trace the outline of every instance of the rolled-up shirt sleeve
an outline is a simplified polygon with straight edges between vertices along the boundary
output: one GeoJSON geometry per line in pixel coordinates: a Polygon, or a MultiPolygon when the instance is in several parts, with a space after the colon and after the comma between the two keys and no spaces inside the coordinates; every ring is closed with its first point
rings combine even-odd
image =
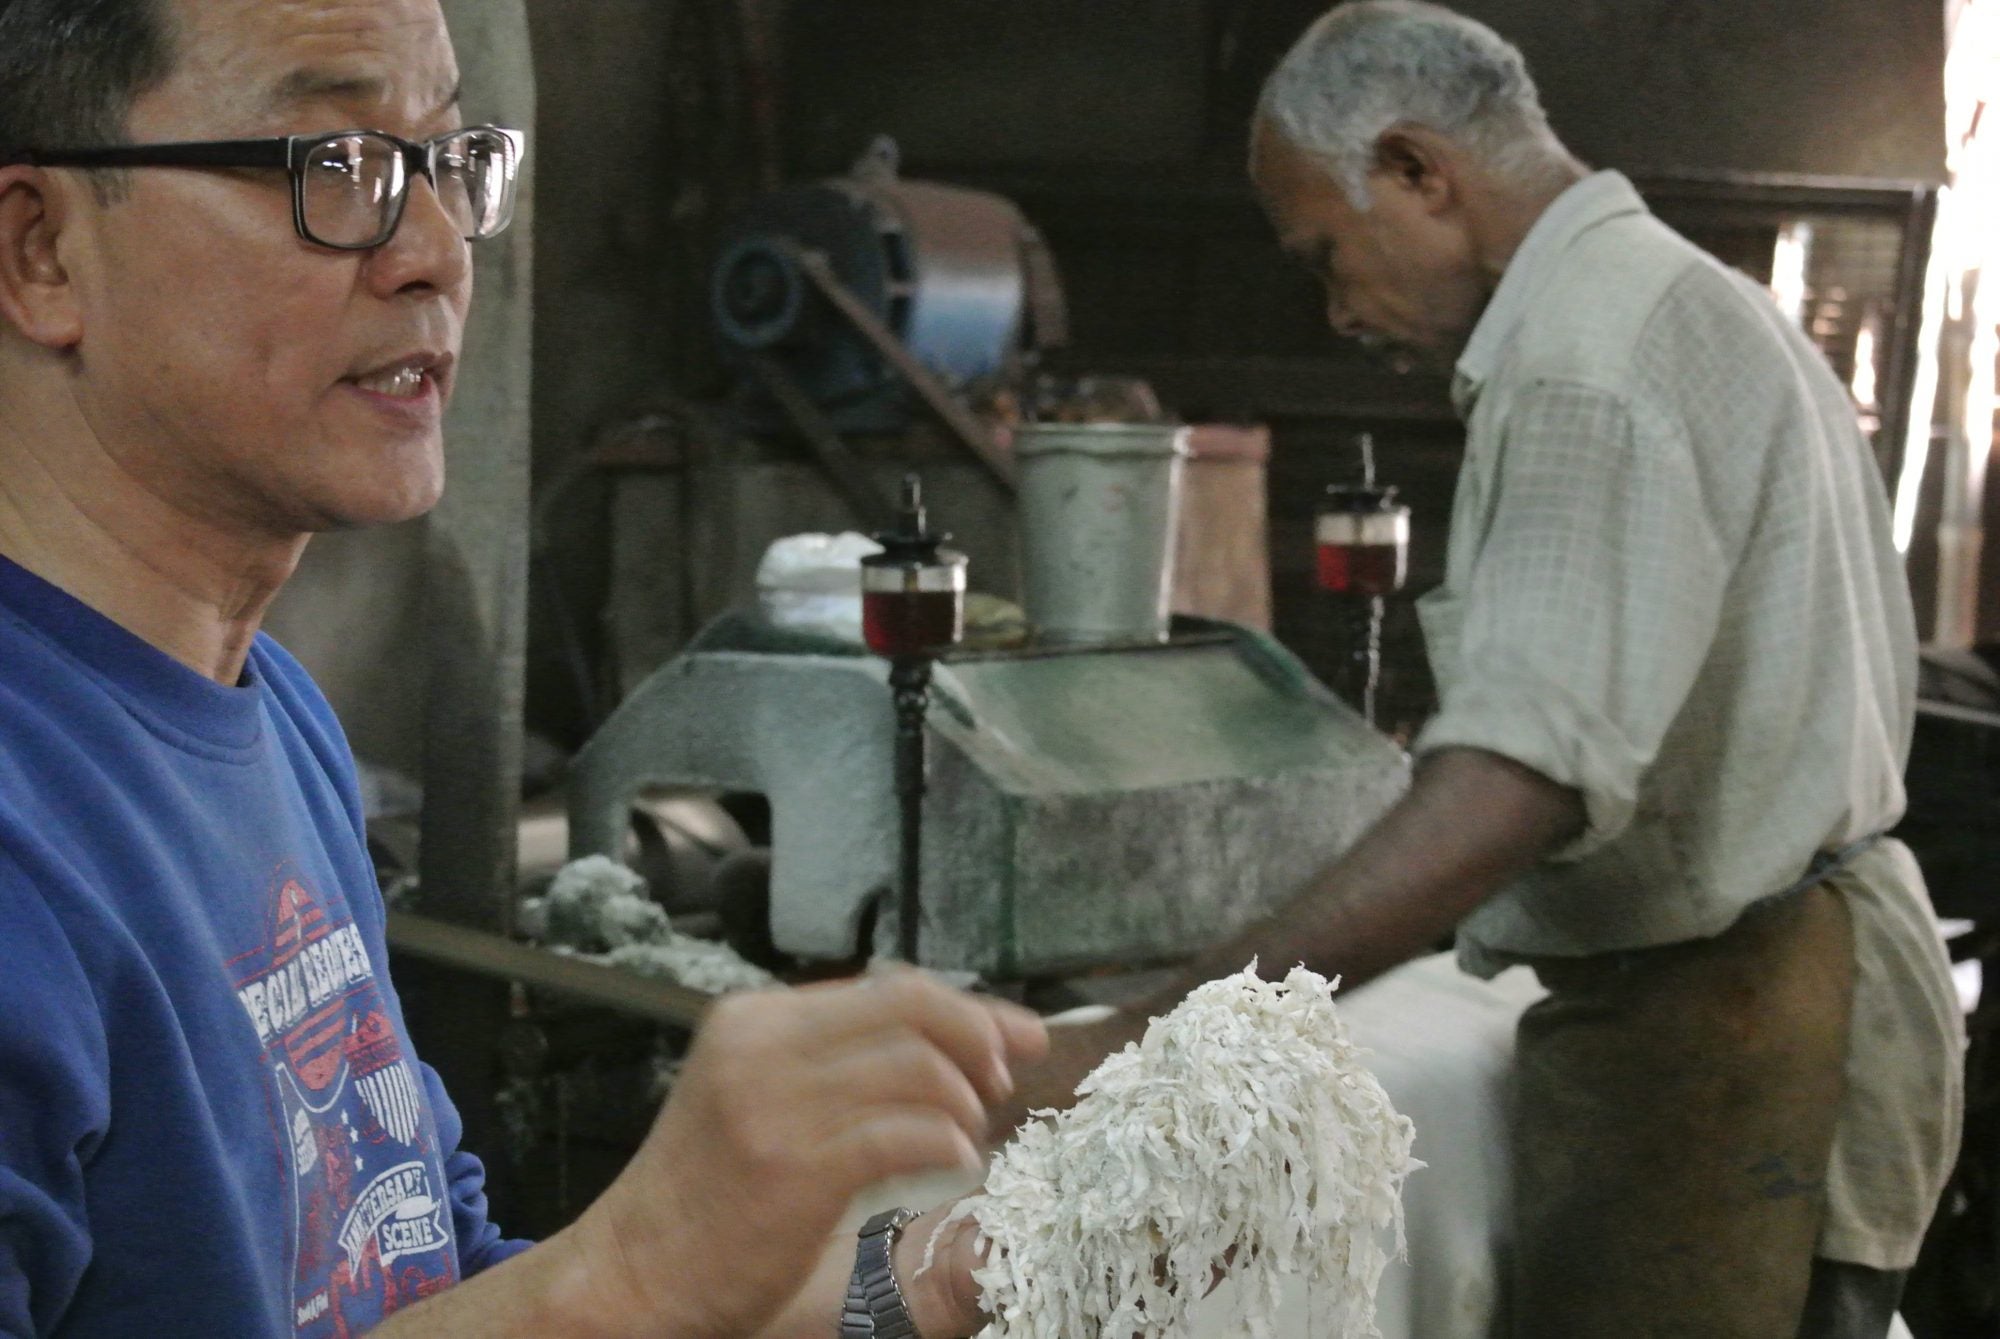
{"type": "Polygon", "coordinates": [[[1414,745],[1417,756],[1452,748],[1477,748],[1506,757],[1582,795],[1586,831],[1555,858],[1579,858],[1615,838],[1633,819],[1640,783],[1688,696],[1712,644],[1729,570],[1688,444],[1666,423],[1640,428],[1623,398],[1592,386],[1537,381],[1522,387],[1508,407],[1483,512],[1470,534],[1461,514],[1451,542],[1472,545],[1470,563],[1455,561],[1456,587],[1443,593],[1454,627],[1452,652],[1439,663],[1442,707],[1414,745]]]}

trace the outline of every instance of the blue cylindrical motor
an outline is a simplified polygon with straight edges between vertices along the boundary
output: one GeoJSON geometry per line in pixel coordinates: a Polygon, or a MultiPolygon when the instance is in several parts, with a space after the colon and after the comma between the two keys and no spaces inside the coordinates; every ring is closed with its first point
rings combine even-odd
{"type": "Polygon", "coordinates": [[[824,255],[836,279],[914,356],[953,388],[1016,373],[1039,352],[1064,342],[1067,320],[1060,284],[1041,237],[1012,203],[999,195],[899,178],[893,141],[881,140],[847,177],[778,191],[756,200],[722,246],[711,284],[712,311],[726,358],[740,366],[752,352],[776,358],[840,429],[898,431],[908,420],[907,394],[892,368],[842,313],[819,292],[798,261],[801,249],[824,255]]]}

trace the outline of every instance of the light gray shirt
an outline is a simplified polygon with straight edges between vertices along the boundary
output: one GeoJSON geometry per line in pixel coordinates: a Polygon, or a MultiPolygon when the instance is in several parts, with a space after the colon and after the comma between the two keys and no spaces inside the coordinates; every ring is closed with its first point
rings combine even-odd
{"type": "MultiPolygon", "coordinates": [[[[1911,606],[1882,483],[1847,393],[1816,349],[1763,290],[1658,223],[1625,177],[1606,171],[1576,184],[1545,212],[1511,262],[1458,365],[1453,397],[1469,428],[1443,585],[1419,604],[1442,704],[1414,752],[1469,746],[1511,758],[1581,794],[1587,816],[1582,836],[1473,913],[1460,930],[1461,962],[1484,976],[1521,957],[1582,955],[1714,936],[1752,903],[1794,885],[1816,856],[1893,827],[1906,805],[1901,779],[1913,726],[1916,649],[1911,606]]],[[[1885,1007],[1919,1019],[1928,1043],[1889,1076],[1862,1074],[1876,1114],[1845,1142],[1869,1144],[1954,1095],[1936,1089],[1958,1019],[1927,899],[1908,859],[1866,860],[1855,924],[1864,991],[1893,991],[1885,1007]]],[[[1894,1169],[1915,1182],[1887,1219],[1830,1223],[1829,1254],[1884,1268],[1904,1266],[1958,1136],[1931,1118],[1932,1136],[1894,1169]]]]}

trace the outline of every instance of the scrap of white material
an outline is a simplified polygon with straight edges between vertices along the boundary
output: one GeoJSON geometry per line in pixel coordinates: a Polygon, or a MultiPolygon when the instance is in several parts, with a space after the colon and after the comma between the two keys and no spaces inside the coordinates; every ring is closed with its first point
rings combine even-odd
{"type": "Polygon", "coordinates": [[[861,559],[881,551],[881,546],[865,536],[852,532],[838,535],[804,534],[781,538],[769,547],[759,564],[756,579],[760,609],[772,625],[798,632],[813,633],[859,644],[863,641],[860,583],[861,559]]]}
{"type": "Polygon", "coordinates": [[[1218,1272],[1238,1281],[1230,1332],[1267,1337],[1280,1304],[1281,1279],[1305,1278],[1335,1339],[1376,1339],[1375,1292],[1388,1258],[1384,1235],[1404,1249],[1401,1184],[1413,1168],[1411,1123],[1396,1112],[1348,1036],[1325,979],[1300,966],[1280,984],[1260,980],[1253,964],[1243,974],[1204,985],[1079,1085],[1077,1106],[1026,1125],[991,1166],[984,1193],[962,1203],[950,1221],[971,1217],[992,1249],[975,1278],[991,1322],[980,1339],[1067,1339],[1087,1335],[1183,1336],[1218,1272]]]}
{"type": "Polygon", "coordinates": [[[768,988],[779,984],[773,976],[745,960],[726,944],[677,934],[668,943],[627,945],[602,956],[605,963],[643,976],[675,982],[693,989],[719,995],[736,991],[768,988]]]}
{"type": "Polygon", "coordinates": [[[604,856],[591,856],[563,867],[543,897],[527,901],[522,908],[522,927],[536,939],[583,958],[715,994],[774,986],[776,979],[739,955],[727,945],[686,935],[674,929],[664,909],[649,898],[645,880],[629,868],[604,856]]]}
{"type": "Polygon", "coordinates": [[[787,536],[772,543],[763,555],[755,577],[759,589],[783,589],[806,592],[850,594],[858,592],[857,574],[862,559],[881,552],[881,544],[854,531],[836,535],[812,533],[787,536]]]}

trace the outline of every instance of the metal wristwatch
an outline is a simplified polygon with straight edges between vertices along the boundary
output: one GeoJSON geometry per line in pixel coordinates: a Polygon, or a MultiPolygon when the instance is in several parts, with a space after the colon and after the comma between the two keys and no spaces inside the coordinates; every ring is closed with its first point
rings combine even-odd
{"type": "Polygon", "coordinates": [[[920,1215],[905,1207],[874,1215],[859,1230],[856,1258],[842,1307],[838,1333],[841,1339],[921,1339],[897,1284],[891,1266],[892,1249],[906,1227],[920,1215]]]}

